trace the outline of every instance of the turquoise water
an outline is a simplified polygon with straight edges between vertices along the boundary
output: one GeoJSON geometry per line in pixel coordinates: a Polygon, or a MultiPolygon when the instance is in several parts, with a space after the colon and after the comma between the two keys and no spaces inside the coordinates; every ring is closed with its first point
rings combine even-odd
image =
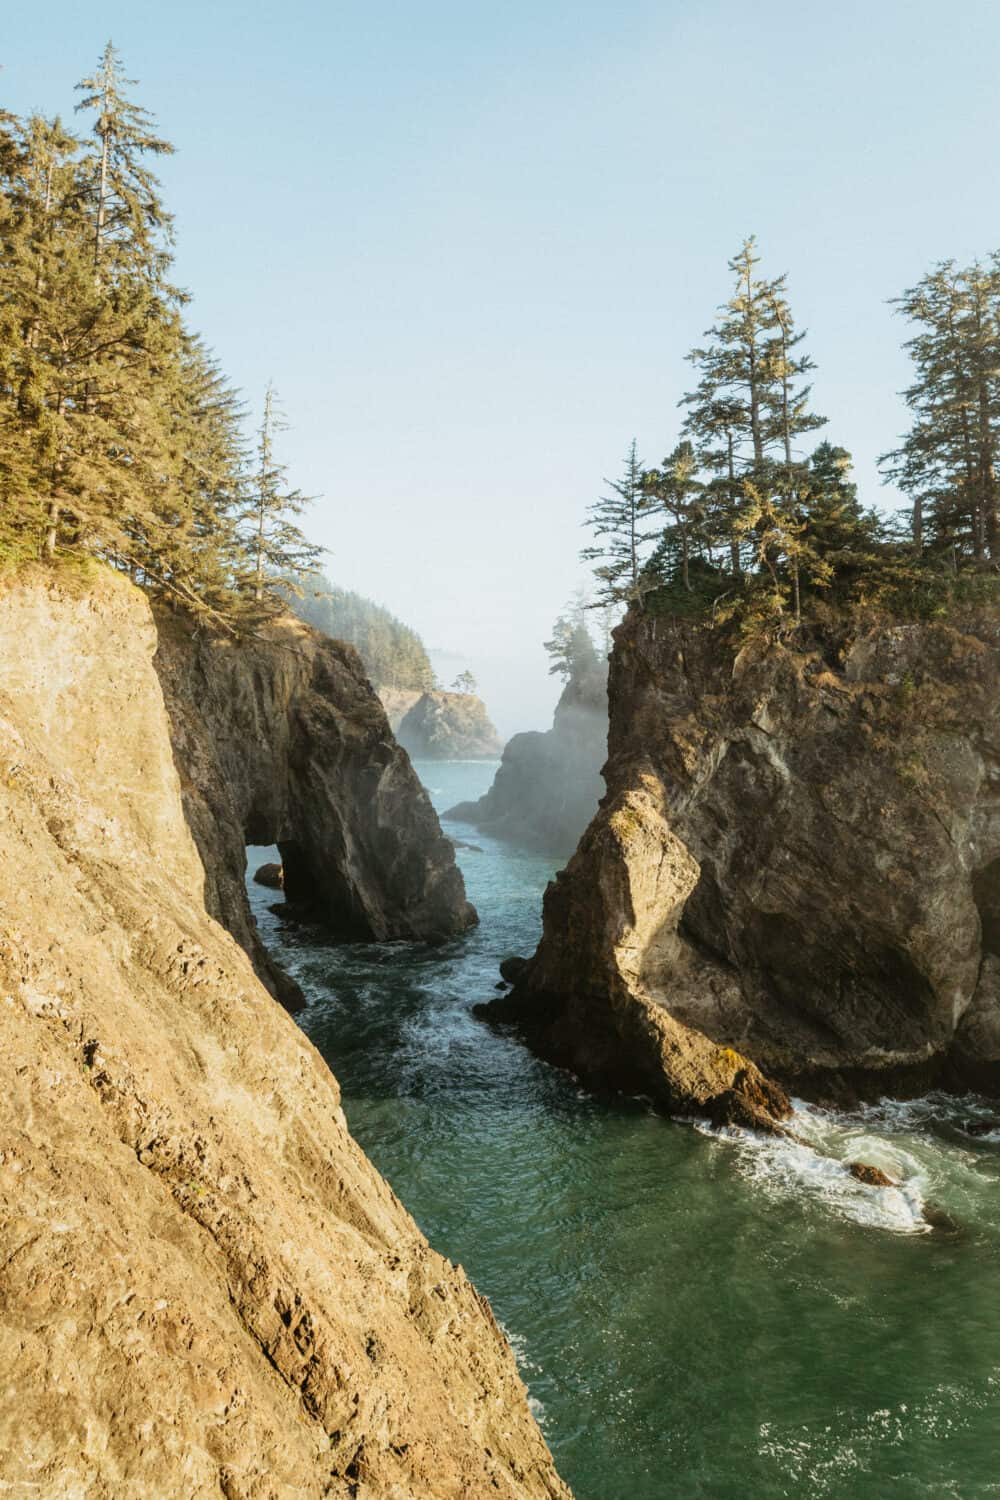
{"type": "MultiPolygon", "coordinates": [[[[470,1007],[493,993],[500,956],[531,950],[539,932],[541,895],[554,864],[453,824],[447,830],[482,847],[458,853],[481,927],[437,950],[384,945],[331,948],[306,929],[284,928],[266,908],[274,893],[250,887],[264,937],[310,996],[301,1024],[339,1075],[351,1129],[438,1249],[463,1265],[491,1301],[509,1336],[559,1468],[579,1500],[730,1500],[771,1497],[961,1497],[1000,1496],[1000,1129],[972,1138],[962,1123],[993,1118],[986,1101],[930,1098],[839,1118],[802,1106],[796,1125],[816,1150],[663,1120],[635,1101],[600,1101],[471,1017],[470,1007]],[[901,1180],[900,1190],[866,1189],[842,1165],[861,1156],[901,1180]],[[956,1228],[927,1233],[920,1209],[926,1200],[945,1208],[956,1228]]],[[[439,810],[486,790],[495,767],[476,762],[417,766],[439,810]]],[[[274,851],[251,850],[251,870],[274,851]]]]}

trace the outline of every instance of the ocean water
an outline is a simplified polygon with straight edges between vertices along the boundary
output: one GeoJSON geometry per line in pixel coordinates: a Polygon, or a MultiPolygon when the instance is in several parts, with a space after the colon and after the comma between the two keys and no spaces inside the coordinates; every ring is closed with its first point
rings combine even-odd
{"type": "MultiPolygon", "coordinates": [[[[796,1109],[801,1145],[659,1118],[639,1100],[595,1100],[570,1077],[535,1060],[517,1041],[474,1020],[470,1007],[493,994],[500,957],[531,951],[539,933],[541,897],[554,863],[457,825],[445,830],[480,847],[458,854],[481,927],[437,949],[392,945],[328,946],[314,930],[283,925],[268,909],[275,893],[250,885],[262,934],[310,997],[300,1023],[336,1071],[354,1133],[438,1250],[462,1264],[491,1302],[514,1347],[532,1402],[563,1475],[579,1500],[769,1500],[773,1497],[829,1497],[834,1500],[1000,1497],[1000,1124],[974,1137],[963,1127],[1000,1118],[988,1101],[937,1096],[838,1116],[803,1104],[796,1109]],[[901,1183],[894,1191],[866,1187],[851,1178],[844,1163],[860,1158],[881,1167],[901,1183]],[[953,1227],[929,1231],[922,1216],[926,1202],[946,1212],[953,1227]]],[[[496,768],[483,762],[417,765],[438,810],[485,791],[496,768]]],[[[275,851],[251,849],[250,870],[275,851]]]]}

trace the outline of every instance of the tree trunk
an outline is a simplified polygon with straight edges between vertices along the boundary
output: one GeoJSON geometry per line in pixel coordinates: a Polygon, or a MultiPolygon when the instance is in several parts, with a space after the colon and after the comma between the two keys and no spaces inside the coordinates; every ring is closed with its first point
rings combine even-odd
{"type": "Polygon", "coordinates": [[[99,267],[102,250],[106,218],[106,206],[109,150],[109,132],[107,122],[107,90],[105,93],[101,125],[102,147],[99,194],[97,220],[95,234],[95,268],[99,267]]]}
{"type": "Polygon", "coordinates": [[[50,501],[47,508],[47,526],[43,546],[43,557],[49,561],[54,560],[56,548],[58,521],[58,507],[55,501],[50,501]]]}
{"type": "Polygon", "coordinates": [[[991,559],[996,559],[1000,550],[1000,536],[998,530],[994,445],[989,406],[989,392],[986,380],[981,379],[979,383],[979,454],[980,508],[987,546],[991,559]]]}
{"type": "MultiPolygon", "coordinates": [[[[728,428],[727,434],[729,493],[731,512],[731,522],[735,523],[736,507],[736,490],[734,460],[734,450],[732,429],[728,428]]],[[[734,532],[730,537],[730,551],[732,571],[735,577],[739,577],[741,572],[740,552],[738,540],[734,532]]]]}
{"type": "Polygon", "coordinates": [[[801,622],[800,576],[799,573],[799,564],[797,558],[792,558],[793,593],[795,617],[797,622],[801,622]]]}

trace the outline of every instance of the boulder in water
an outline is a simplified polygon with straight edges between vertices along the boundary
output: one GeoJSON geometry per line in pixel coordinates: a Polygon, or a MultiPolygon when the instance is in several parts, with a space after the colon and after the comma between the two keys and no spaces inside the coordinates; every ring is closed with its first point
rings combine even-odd
{"type": "Polygon", "coordinates": [[[858,1161],[848,1164],[848,1170],[855,1179],[866,1185],[878,1187],[897,1187],[898,1183],[879,1168],[867,1163],[858,1161]]]}
{"type": "Polygon", "coordinates": [[[959,1226],[953,1218],[937,1204],[928,1202],[923,1205],[923,1220],[931,1227],[944,1233],[958,1234],[959,1226]]]}
{"type": "Polygon", "coordinates": [[[280,863],[269,862],[261,865],[256,871],[253,877],[255,883],[273,889],[283,889],[284,880],[283,867],[280,863]]]}

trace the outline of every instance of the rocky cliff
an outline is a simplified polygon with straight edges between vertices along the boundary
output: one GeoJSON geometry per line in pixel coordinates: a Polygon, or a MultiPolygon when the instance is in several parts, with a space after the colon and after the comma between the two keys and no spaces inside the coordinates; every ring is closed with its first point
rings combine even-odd
{"type": "Polygon", "coordinates": [[[284,998],[290,993],[262,953],[251,919],[244,881],[246,843],[277,844],[283,856],[285,898],[312,909],[335,935],[349,939],[442,939],[475,922],[449,842],[442,836],[435,813],[408,760],[396,742],[354,647],[332,640],[289,615],[265,627],[252,639],[237,643],[225,635],[195,631],[187,620],[164,613],[159,618],[159,643],[155,663],[167,705],[186,814],[206,872],[206,905],[253,956],[264,981],[284,998]]]}
{"type": "Polygon", "coordinates": [[[502,746],[482,700],[473,694],[434,690],[420,695],[409,710],[400,718],[397,731],[400,744],[415,758],[444,760],[459,759],[492,759],[500,757],[502,746]]]}
{"type": "MultiPolygon", "coordinates": [[[[29,583],[0,593],[0,1044],[4,1061],[0,1139],[0,1347],[6,1394],[0,1409],[0,1473],[10,1494],[145,1500],[152,1496],[240,1500],[391,1500],[566,1496],[532,1417],[509,1350],[488,1308],[460,1270],[435,1253],[347,1133],[335,1080],[313,1048],[259,983],[244,950],[204,910],[205,874],[187,824],[160,684],[152,666],[157,633],[144,597],[111,575],[83,596],[29,583]]],[[[213,757],[211,740],[199,749],[198,767],[213,757]]]]}
{"type": "Polygon", "coordinates": [[[607,701],[605,675],[602,671],[568,681],[557,705],[550,731],[518,733],[506,746],[490,791],[476,801],[457,804],[443,816],[472,824],[481,831],[525,845],[561,854],[571,853],[595,811],[605,787],[600,773],[607,747],[607,701]]]}
{"type": "Polygon", "coordinates": [[[946,624],[841,626],[785,644],[746,645],[710,628],[680,625],[633,611],[617,633],[611,671],[608,794],[567,869],[547,891],[541,947],[493,1014],[520,1021],[542,1051],[593,1079],[650,1093],[669,1107],[767,1123],[785,1113],[784,1088],[829,1098],[905,1090],[935,1082],[1000,1088],[1000,625],[987,617],[946,624]]]}

